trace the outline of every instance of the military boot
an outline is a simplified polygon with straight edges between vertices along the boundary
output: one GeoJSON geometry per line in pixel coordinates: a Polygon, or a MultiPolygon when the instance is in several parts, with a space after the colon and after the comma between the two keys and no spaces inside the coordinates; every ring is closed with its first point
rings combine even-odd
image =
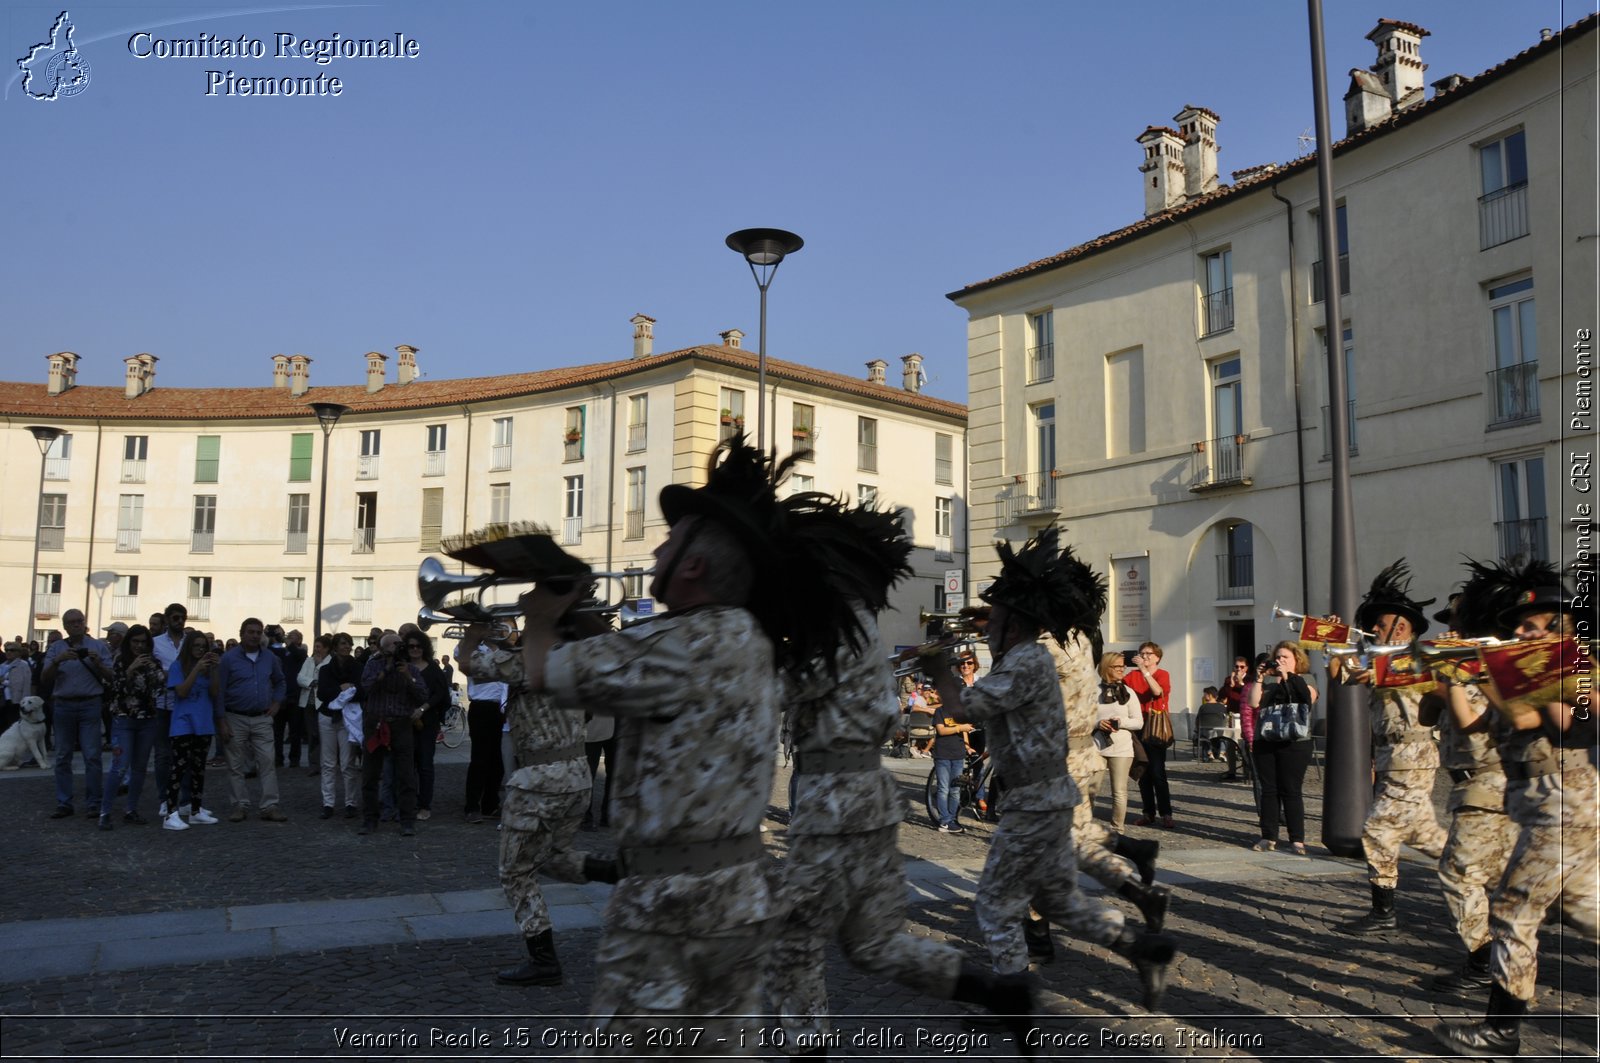
{"type": "Polygon", "coordinates": [[[1167,887],[1158,885],[1141,885],[1130,881],[1122,885],[1117,891],[1119,896],[1134,903],[1139,909],[1145,921],[1147,930],[1151,932],[1160,932],[1163,928],[1171,891],[1167,887]]]}
{"type": "Polygon", "coordinates": [[[1042,964],[1054,962],[1055,957],[1055,949],[1048,921],[1042,918],[1026,918],[1023,924],[1023,932],[1029,959],[1042,964]]]}
{"type": "Polygon", "coordinates": [[[1120,940],[1112,946],[1113,950],[1131,961],[1139,974],[1144,992],[1144,1007],[1153,1011],[1158,1005],[1165,988],[1168,967],[1177,953],[1171,939],[1163,934],[1136,931],[1124,926],[1120,940]]]}
{"type": "Polygon", "coordinates": [[[1520,1051],[1520,1025],[1527,1009],[1527,1003],[1516,999],[1496,983],[1491,986],[1485,1021],[1466,1025],[1442,1025],[1435,1030],[1436,1037],[1455,1054],[1476,1057],[1505,1057],[1518,1055],[1520,1051]]]}
{"type": "Polygon", "coordinates": [[[1434,989],[1453,992],[1469,990],[1481,990],[1489,987],[1494,983],[1490,971],[1490,945],[1486,944],[1470,952],[1466,963],[1458,969],[1440,974],[1433,979],[1431,984],[1434,989]]]}
{"type": "Polygon", "coordinates": [[[1342,925],[1341,929],[1349,934],[1366,935],[1380,933],[1397,928],[1397,919],[1395,911],[1395,888],[1371,885],[1372,909],[1367,915],[1342,925]]]}
{"type": "Polygon", "coordinates": [[[562,981],[562,971],[553,945],[553,930],[546,929],[534,937],[526,939],[528,959],[518,966],[500,971],[496,979],[500,984],[531,986],[551,986],[560,985],[562,981]]]}
{"type": "Polygon", "coordinates": [[[583,862],[583,873],[587,881],[616,884],[620,877],[617,861],[613,859],[603,859],[590,856],[585,856],[583,862]]]}
{"type": "Polygon", "coordinates": [[[1014,1034],[1020,1055],[1033,1055],[1032,1049],[1024,1044],[1024,1036],[1032,1025],[1030,1017],[1034,1009],[1034,995],[1032,979],[1026,974],[999,975],[964,960],[951,997],[956,1001],[983,1006],[992,1016],[968,1016],[962,1024],[972,1030],[1004,1029],[1014,1034]]]}
{"type": "Polygon", "coordinates": [[[1134,840],[1118,834],[1114,848],[1114,853],[1133,862],[1138,870],[1143,884],[1147,886],[1154,882],[1159,845],[1157,841],[1134,840]]]}

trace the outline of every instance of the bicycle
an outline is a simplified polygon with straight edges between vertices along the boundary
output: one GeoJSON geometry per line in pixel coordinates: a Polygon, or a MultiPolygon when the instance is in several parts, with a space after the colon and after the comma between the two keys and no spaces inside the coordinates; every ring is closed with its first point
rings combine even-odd
{"type": "Polygon", "coordinates": [[[458,748],[465,740],[468,732],[466,714],[456,699],[452,698],[442,717],[436,741],[448,749],[458,748]]]}
{"type": "MultiPolygon", "coordinates": [[[[968,753],[961,774],[951,783],[957,790],[957,819],[963,810],[968,810],[979,821],[996,819],[998,815],[997,800],[990,803],[987,812],[979,809],[977,794],[981,789],[993,797],[993,766],[985,752],[968,753]]],[[[925,788],[925,806],[931,821],[937,825],[941,820],[937,806],[938,785],[936,765],[929,773],[925,788]]]]}

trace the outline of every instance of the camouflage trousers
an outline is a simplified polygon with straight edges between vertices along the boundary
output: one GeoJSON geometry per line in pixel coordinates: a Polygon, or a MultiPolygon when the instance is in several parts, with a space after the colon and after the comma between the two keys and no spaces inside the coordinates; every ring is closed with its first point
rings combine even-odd
{"type": "Polygon", "coordinates": [[[1117,837],[1105,822],[1095,819],[1093,801],[1107,775],[1104,758],[1091,746],[1086,755],[1068,754],[1069,771],[1079,788],[1081,800],[1073,810],[1072,834],[1076,850],[1076,862],[1079,871],[1092,877],[1112,891],[1137,877],[1133,863],[1113,853],[1117,837]]]}
{"type": "Polygon", "coordinates": [[[683,935],[607,927],[596,952],[596,982],[590,1010],[597,1029],[610,1035],[611,1044],[594,1049],[593,1055],[640,1056],[709,1056],[748,1053],[755,1044],[761,1024],[761,974],[775,920],[732,928],[726,935],[683,935]],[[660,1037],[664,1027],[674,1031],[669,1039],[660,1037]],[[624,1033],[633,1044],[622,1044],[624,1033]]]}
{"type": "Polygon", "coordinates": [[[553,794],[535,793],[508,785],[503,795],[499,864],[499,878],[523,937],[531,938],[551,928],[549,913],[538,882],[540,872],[563,881],[583,882],[583,852],[572,849],[577,828],[589,804],[590,793],[553,794]]]}
{"type": "Polygon", "coordinates": [[[1519,1001],[1533,999],[1537,975],[1538,931],[1548,907],[1560,903],[1563,920],[1593,941],[1597,939],[1597,862],[1600,858],[1600,834],[1597,830],[1596,809],[1600,792],[1594,767],[1585,765],[1525,781],[1510,783],[1507,788],[1507,811],[1520,830],[1508,866],[1491,903],[1491,971],[1495,980],[1519,1001]]]}
{"type": "Polygon", "coordinates": [[[1027,953],[1022,926],[1031,905],[1050,921],[1065,927],[1081,938],[1108,946],[1119,939],[1123,925],[1122,912],[1084,895],[1077,886],[1070,810],[1039,811],[1008,809],[995,832],[976,893],[976,915],[996,974],[1019,974],[1027,969],[1027,953]]]}
{"type": "Polygon", "coordinates": [[[1398,882],[1398,860],[1400,847],[1407,844],[1435,859],[1441,856],[1447,835],[1432,805],[1432,791],[1436,772],[1433,768],[1379,772],[1375,799],[1363,826],[1362,839],[1368,866],[1369,882],[1381,888],[1395,889],[1398,882]]]}
{"type": "Polygon", "coordinates": [[[836,939],[850,963],[870,974],[887,977],[935,998],[948,999],[953,991],[963,956],[955,947],[907,932],[905,921],[907,891],[903,859],[896,846],[897,825],[858,834],[791,836],[791,846],[781,866],[784,904],[790,908],[778,931],[767,968],[767,991],[791,1049],[818,1042],[817,1037],[830,1031],[824,957],[825,944],[836,939]]]}
{"type": "Polygon", "coordinates": [[[1439,863],[1439,876],[1445,900],[1461,941],[1469,953],[1489,943],[1490,897],[1506,868],[1518,834],[1517,828],[1503,811],[1464,806],[1457,809],[1452,819],[1449,835],[1439,863]]]}

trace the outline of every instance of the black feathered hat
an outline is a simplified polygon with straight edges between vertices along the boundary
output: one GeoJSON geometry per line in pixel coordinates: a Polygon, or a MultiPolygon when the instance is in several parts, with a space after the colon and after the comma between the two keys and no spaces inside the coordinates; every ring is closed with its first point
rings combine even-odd
{"type": "Polygon", "coordinates": [[[1551,562],[1538,560],[1520,561],[1505,564],[1508,597],[1498,617],[1503,626],[1513,629],[1524,616],[1531,612],[1567,612],[1573,609],[1572,600],[1559,572],[1551,562]]]}
{"type": "Polygon", "coordinates": [[[877,612],[887,607],[889,589],[914,572],[908,561],[914,547],[906,533],[901,510],[879,510],[873,505],[850,506],[842,500],[816,491],[793,495],[780,503],[787,513],[796,538],[803,539],[825,567],[821,577],[830,581],[843,596],[858,598],[877,612]]]}
{"type": "Polygon", "coordinates": [[[980,596],[992,605],[1002,605],[1035,621],[1043,629],[1060,640],[1089,607],[1074,580],[1077,573],[1061,562],[1058,529],[1052,524],[1027,541],[1020,550],[1014,550],[1008,542],[996,543],[996,550],[1001,562],[1001,574],[980,596]]]}
{"type": "Polygon", "coordinates": [[[1469,559],[1464,563],[1470,575],[1455,598],[1454,627],[1457,634],[1471,638],[1491,636],[1505,638],[1511,634],[1512,626],[1502,621],[1502,616],[1513,604],[1519,590],[1519,578],[1516,571],[1498,562],[1483,562],[1469,559]]]}
{"type": "Polygon", "coordinates": [[[1355,620],[1358,627],[1369,630],[1380,615],[1395,614],[1410,620],[1414,634],[1419,636],[1429,628],[1429,620],[1422,610],[1435,602],[1434,598],[1418,601],[1409,597],[1410,573],[1406,562],[1403,557],[1382,570],[1374,580],[1356,613],[1355,620]]]}

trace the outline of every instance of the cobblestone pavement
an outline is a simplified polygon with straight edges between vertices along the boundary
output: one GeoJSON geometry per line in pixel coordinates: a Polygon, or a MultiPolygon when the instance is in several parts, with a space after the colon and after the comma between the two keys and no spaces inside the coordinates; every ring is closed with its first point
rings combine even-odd
{"type": "MultiPolygon", "coordinates": [[[[492,972],[519,959],[520,950],[496,883],[494,824],[468,825],[459,815],[466,749],[441,761],[434,817],[406,840],[392,827],[360,839],[351,820],[319,820],[316,781],[292,769],[279,774],[290,823],[228,823],[176,833],[152,825],[98,832],[91,819],[49,820],[54,805],[49,772],[25,771],[0,777],[0,813],[9,827],[0,921],[0,1049],[4,1058],[530,1058],[577,1054],[594,1031],[584,1018],[604,887],[552,886],[566,984],[550,990],[497,986],[492,972]]],[[[1058,959],[1040,970],[1043,1012],[1033,1023],[1038,1056],[1305,1058],[1351,1056],[1436,1057],[1428,1029],[1440,1019],[1480,1014],[1484,997],[1435,995],[1425,987],[1433,972],[1460,959],[1434,874],[1416,853],[1402,868],[1402,929],[1382,939],[1352,938],[1335,928],[1368,906],[1364,867],[1357,861],[1248,851],[1256,832],[1249,786],[1218,781],[1218,767],[1182,760],[1170,765],[1177,830],[1130,830],[1163,842],[1161,879],[1174,885],[1169,927],[1182,948],[1159,1016],[1141,1009],[1133,971],[1107,952],[1057,936],[1058,959]]],[[[840,1016],[832,1057],[1014,1059],[1023,1049],[1004,1032],[964,1027],[965,1008],[926,999],[847,965],[830,949],[827,978],[840,1016]]],[[[992,828],[969,822],[966,835],[946,836],[929,829],[920,805],[929,761],[889,760],[909,802],[900,845],[908,860],[912,932],[952,942],[974,961],[983,957],[970,902],[992,828]]],[[[1539,997],[1523,1035],[1525,1055],[1595,1058],[1599,965],[1592,945],[1553,926],[1541,940],[1539,997]]],[[[772,1059],[783,1055],[771,1022],[752,1021],[743,1052],[772,1059]]],[[[769,816],[768,846],[782,854],[787,773],[780,771],[769,816]]],[[[226,794],[226,770],[213,769],[211,808],[226,794]]],[[[579,839],[605,852],[609,835],[585,832],[579,839]]],[[[686,1042],[695,1036],[687,1021],[665,1034],[686,1042]]],[[[1316,823],[1321,797],[1311,796],[1308,811],[1316,823]]]]}

